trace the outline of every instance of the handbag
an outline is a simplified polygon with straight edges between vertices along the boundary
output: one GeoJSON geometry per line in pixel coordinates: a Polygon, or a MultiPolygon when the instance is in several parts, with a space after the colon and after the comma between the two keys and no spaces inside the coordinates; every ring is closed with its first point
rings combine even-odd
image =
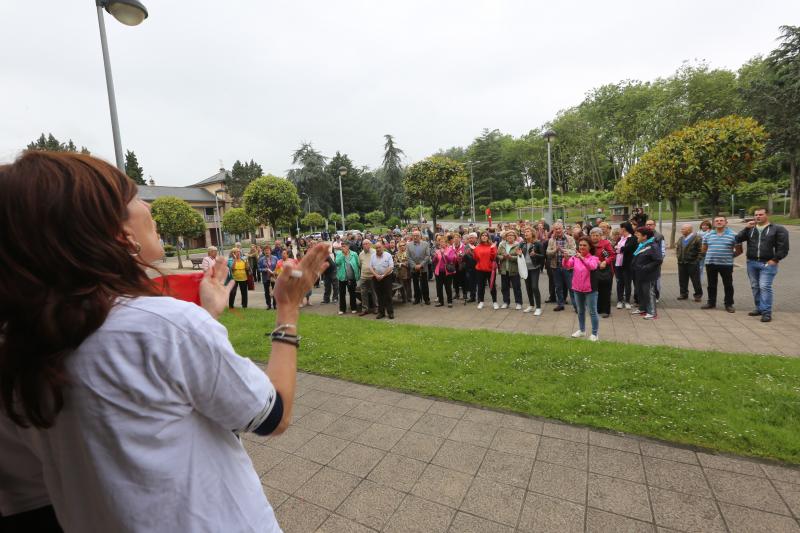
{"type": "MultiPolygon", "coordinates": [[[[607,282],[612,280],[612,275],[611,266],[607,264],[605,269],[600,269],[599,267],[593,272],[597,272],[597,281],[607,282]]],[[[603,250],[601,256],[602,254],[602,261],[604,261],[608,258],[609,254],[607,250],[603,250]]]]}
{"type": "Polygon", "coordinates": [[[250,291],[254,290],[255,288],[254,280],[253,275],[248,273],[247,276],[247,286],[250,291]]]}
{"type": "Polygon", "coordinates": [[[456,265],[452,263],[446,263],[445,265],[445,269],[447,274],[455,274],[456,272],[456,265]]]}
{"type": "Polygon", "coordinates": [[[521,279],[527,279],[528,275],[528,270],[526,262],[523,255],[518,255],[517,258],[517,263],[519,275],[521,279]]]}

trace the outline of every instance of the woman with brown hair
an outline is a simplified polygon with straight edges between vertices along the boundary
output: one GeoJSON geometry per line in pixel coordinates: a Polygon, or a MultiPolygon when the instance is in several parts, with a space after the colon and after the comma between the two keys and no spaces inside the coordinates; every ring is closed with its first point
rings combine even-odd
{"type": "MultiPolygon", "coordinates": [[[[148,204],[138,198],[136,184],[110,164],[85,154],[27,152],[11,165],[0,166],[0,326],[0,433],[33,452],[39,461],[40,473],[59,522],[65,531],[242,530],[280,531],[249,458],[234,432],[281,433],[291,422],[296,376],[298,304],[321,270],[326,250],[314,248],[301,263],[286,265],[273,294],[280,304],[266,372],[234,352],[224,327],[215,320],[226,306],[230,288],[223,283],[228,273],[222,257],[205,274],[199,286],[200,306],[162,295],[146,272],[163,253],[148,204]],[[49,251],[44,257],[28,245],[34,241],[49,251]]],[[[0,453],[0,471],[6,471],[15,456],[0,453]]]]}

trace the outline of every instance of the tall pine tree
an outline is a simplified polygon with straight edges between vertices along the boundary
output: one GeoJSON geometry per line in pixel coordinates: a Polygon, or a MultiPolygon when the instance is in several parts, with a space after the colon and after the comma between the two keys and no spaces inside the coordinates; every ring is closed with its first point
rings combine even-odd
{"type": "Polygon", "coordinates": [[[225,186],[232,199],[234,206],[238,207],[242,205],[242,197],[247,186],[254,180],[262,176],[263,172],[262,167],[251,158],[250,162],[243,163],[238,160],[233,165],[230,173],[228,173],[225,179],[225,186]]]}
{"type": "Polygon", "coordinates": [[[326,213],[338,210],[338,196],[333,193],[338,190],[334,185],[334,181],[326,171],[327,158],[313,148],[311,143],[304,142],[292,155],[292,164],[301,166],[301,168],[288,170],[287,179],[295,185],[301,198],[307,195],[311,210],[326,213]],[[332,202],[333,196],[336,196],[336,201],[332,202]]]}
{"type": "Polygon", "coordinates": [[[138,184],[142,186],[146,184],[144,179],[143,168],[139,165],[137,157],[133,151],[126,151],[125,160],[125,166],[126,174],[138,184]]]}
{"type": "MultiPolygon", "coordinates": [[[[67,143],[62,143],[50,132],[46,137],[43,132],[38,139],[30,143],[26,147],[27,150],[35,150],[61,152],[78,152],[77,148],[72,139],[69,139],[67,143]]],[[[81,147],[81,153],[89,154],[89,150],[85,147],[81,147]]]]}
{"type": "Polygon", "coordinates": [[[403,177],[402,156],[404,156],[404,152],[396,146],[394,139],[392,135],[386,134],[385,139],[383,164],[382,167],[382,175],[383,181],[381,189],[381,197],[384,213],[389,215],[402,213],[404,206],[404,194],[402,181],[403,177]]]}

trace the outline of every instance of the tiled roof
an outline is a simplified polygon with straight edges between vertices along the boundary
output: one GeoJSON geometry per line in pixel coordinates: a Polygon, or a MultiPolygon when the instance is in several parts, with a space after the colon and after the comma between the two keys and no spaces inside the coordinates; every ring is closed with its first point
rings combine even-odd
{"type": "Polygon", "coordinates": [[[203,187],[210,184],[218,183],[222,183],[226,176],[226,172],[224,169],[220,169],[220,171],[212,176],[190,186],[188,187],[203,187]]]}
{"type": "Polygon", "coordinates": [[[182,199],[188,202],[215,202],[214,195],[206,190],[201,188],[191,187],[146,186],[140,185],[138,187],[139,196],[142,200],[151,201],[161,197],[172,196],[182,199]]]}

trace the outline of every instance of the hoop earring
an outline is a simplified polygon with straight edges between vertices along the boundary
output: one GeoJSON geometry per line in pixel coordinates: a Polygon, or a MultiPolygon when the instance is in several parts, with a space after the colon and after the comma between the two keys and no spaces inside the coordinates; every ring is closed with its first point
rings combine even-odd
{"type": "Polygon", "coordinates": [[[140,253],[142,248],[140,243],[136,241],[134,241],[135,251],[134,253],[130,253],[131,256],[134,257],[139,256],[140,253]]]}

